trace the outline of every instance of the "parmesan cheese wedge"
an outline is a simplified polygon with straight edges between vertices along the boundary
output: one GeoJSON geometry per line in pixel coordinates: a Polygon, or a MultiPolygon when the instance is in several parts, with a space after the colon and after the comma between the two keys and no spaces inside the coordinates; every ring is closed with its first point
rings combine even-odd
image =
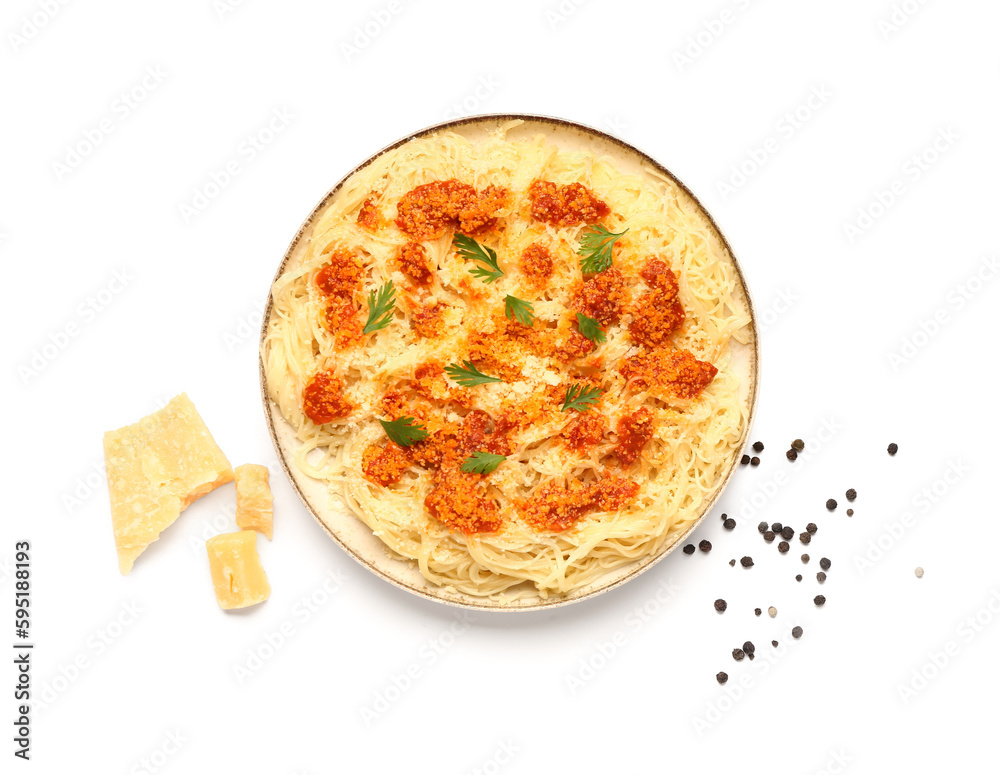
{"type": "Polygon", "coordinates": [[[260,561],[256,546],[256,531],[247,530],[239,532],[223,534],[213,537],[206,542],[215,594],[220,607],[226,610],[242,608],[260,603],[268,599],[271,589],[260,561]]]}
{"type": "Polygon", "coordinates": [[[121,574],[128,575],[135,560],[192,502],[235,477],[229,462],[214,440],[194,406],[185,393],[170,400],[166,406],[132,425],[104,434],[104,449],[113,525],[121,574]]]}
{"type": "Polygon", "coordinates": [[[273,497],[269,487],[269,471],[265,466],[254,464],[247,464],[235,467],[235,478],[237,505],[235,518],[238,526],[244,530],[256,530],[271,540],[273,532],[273,497]]]}

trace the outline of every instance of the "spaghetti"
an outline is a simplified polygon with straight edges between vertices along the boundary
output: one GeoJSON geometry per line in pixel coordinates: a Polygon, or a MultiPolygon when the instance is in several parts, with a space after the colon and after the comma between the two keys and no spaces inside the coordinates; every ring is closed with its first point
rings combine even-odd
{"type": "Polygon", "coordinates": [[[722,483],[745,434],[748,411],[731,358],[731,342],[749,342],[750,315],[724,244],[696,203],[671,180],[651,171],[641,176],[621,174],[611,159],[555,146],[542,135],[526,140],[507,140],[513,121],[478,142],[446,130],[413,139],[379,156],[346,180],[312,224],[303,253],[287,264],[272,288],[272,312],[261,350],[268,393],[301,442],[293,461],[302,472],[327,483],[334,503],[362,520],[397,557],[414,561],[428,582],[475,596],[507,600],[567,594],[628,563],[657,554],[684,533],[722,483]],[[610,268],[584,276],[578,251],[598,227],[615,234],[610,268]],[[367,297],[391,281],[397,296],[387,325],[364,334],[367,297]],[[387,439],[383,423],[409,417],[427,436],[405,447],[387,439]],[[497,271],[462,256],[452,243],[457,232],[494,253],[497,271]],[[503,460],[491,473],[476,473],[458,466],[475,453],[503,460]],[[468,364],[494,381],[463,386],[448,368],[468,364]],[[511,316],[509,297],[527,302],[532,315],[511,316]],[[597,397],[592,404],[567,402],[575,389],[597,397]]]}

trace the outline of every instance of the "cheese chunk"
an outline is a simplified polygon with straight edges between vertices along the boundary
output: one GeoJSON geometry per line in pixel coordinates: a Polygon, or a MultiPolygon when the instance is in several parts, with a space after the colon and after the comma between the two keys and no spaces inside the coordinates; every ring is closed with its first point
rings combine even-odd
{"type": "Polygon", "coordinates": [[[214,440],[186,393],[174,398],[165,406],[135,424],[104,434],[104,450],[114,532],[121,574],[128,575],[137,557],[195,500],[234,478],[234,473],[229,462],[214,440]]]}
{"type": "Polygon", "coordinates": [[[270,540],[273,533],[273,497],[269,487],[269,471],[264,465],[246,464],[235,467],[235,476],[237,507],[235,516],[237,525],[244,530],[255,530],[263,534],[270,540]]]}
{"type": "Polygon", "coordinates": [[[242,532],[222,534],[209,539],[206,543],[216,597],[220,607],[227,610],[246,607],[260,603],[268,599],[271,589],[259,558],[256,545],[256,533],[250,529],[242,532]]]}

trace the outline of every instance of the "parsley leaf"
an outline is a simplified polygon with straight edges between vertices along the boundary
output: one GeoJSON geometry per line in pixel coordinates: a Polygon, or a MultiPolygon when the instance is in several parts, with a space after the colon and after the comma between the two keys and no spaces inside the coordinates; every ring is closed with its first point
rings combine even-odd
{"type": "Polygon", "coordinates": [[[601,273],[611,267],[613,247],[616,241],[629,231],[627,229],[620,233],[613,233],[600,225],[590,227],[591,230],[583,234],[580,239],[580,247],[577,254],[581,256],[580,263],[581,271],[585,274],[601,273]]]}
{"type": "Polygon", "coordinates": [[[458,254],[465,259],[469,259],[486,265],[486,267],[478,266],[470,270],[471,274],[489,284],[500,278],[503,274],[498,264],[496,252],[492,249],[479,244],[476,240],[468,236],[456,233],[453,238],[453,244],[458,254]]]}
{"type": "Polygon", "coordinates": [[[602,389],[595,387],[589,387],[575,383],[568,387],[563,406],[562,411],[566,411],[572,409],[582,413],[586,412],[590,409],[592,404],[596,403],[603,393],[602,389]]]}
{"type": "Polygon", "coordinates": [[[501,378],[490,376],[479,371],[471,361],[467,360],[461,365],[451,364],[444,369],[446,374],[461,385],[467,387],[483,384],[498,382],[504,382],[501,378]]]}
{"type": "Polygon", "coordinates": [[[583,336],[598,344],[606,342],[607,338],[605,333],[596,319],[587,316],[577,312],[576,316],[579,332],[583,336]]]}
{"type": "Polygon", "coordinates": [[[488,474],[493,472],[506,458],[502,455],[493,454],[485,452],[474,452],[471,456],[464,461],[461,466],[461,471],[468,473],[488,474]]]}
{"type": "Polygon", "coordinates": [[[399,446],[408,447],[426,438],[428,434],[423,425],[418,425],[413,417],[401,417],[393,421],[379,420],[388,437],[399,446]]]}
{"type": "Polygon", "coordinates": [[[364,335],[384,328],[391,322],[395,303],[394,295],[396,291],[391,280],[379,287],[377,295],[375,290],[370,291],[368,299],[369,315],[363,330],[364,335]]]}
{"type": "Polygon", "coordinates": [[[505,296],[505,314],[508,319],[514,318],[524,325],[530,327],[532,326],[534,318],[533,304],[529,302],[519,299],[511,295],[505,296]]]}

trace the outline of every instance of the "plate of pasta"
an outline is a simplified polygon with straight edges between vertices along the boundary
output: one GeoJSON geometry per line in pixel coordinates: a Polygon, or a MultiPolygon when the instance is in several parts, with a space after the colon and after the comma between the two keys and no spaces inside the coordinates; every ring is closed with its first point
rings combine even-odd
{"type": "Polygon", "coordinates": [[[515,611],[573,603],[620,585],[668,555],[710,510],[735,470],[752,421],[759,384],[758,330],[750,293],[730,245],[696,197],[663,166],[632,146],[596,129],[560,119],[525,115],[489,115],[456,120],[422,130],[373,155],[336,184],[302,224],[278,268],[265,311],[260,347],[260,379],[269,429],[282,465],[303,503],[333,539],[364,566],[401,588],[454,606],[515,611]]]}

